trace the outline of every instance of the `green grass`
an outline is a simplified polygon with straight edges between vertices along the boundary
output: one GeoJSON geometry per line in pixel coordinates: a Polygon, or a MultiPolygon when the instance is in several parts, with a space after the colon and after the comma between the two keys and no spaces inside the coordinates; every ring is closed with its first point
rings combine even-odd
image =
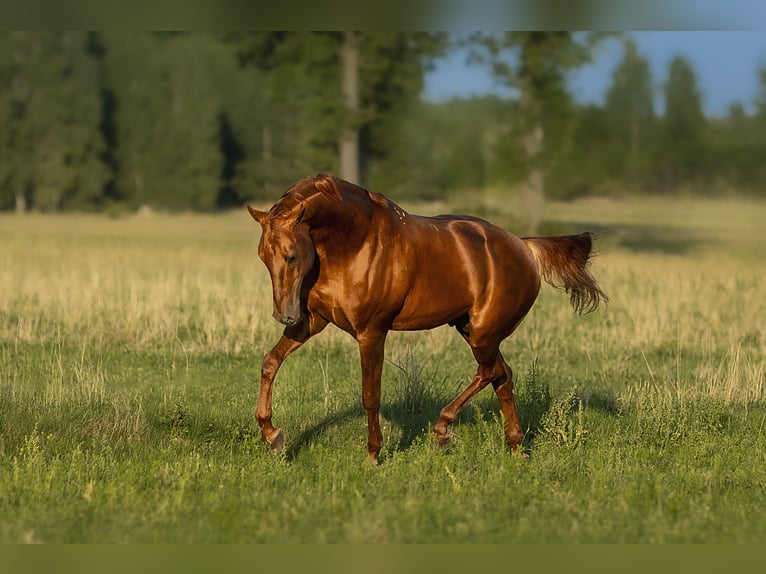
{"type": "MultiPolygon", "coordinates": [[[[0,542],[762,542],[766,540],[766,339],[764,289],[766,282],[766,205],[749,201],[594,199],[547,205],[545,231],[596,229],[602,235],[593,269],[611,300],[607,309],[586,317],[573,316],[566,297],[546,287],[529,317],[502,349],[515,374],[528,460],[506,455],[498,403],[490,390],[480,393],[455,422],[453,444],[444,452],[434,450],[430,428],[442,407],[467,384],[476,367],[464,342],[448,327],[422,333],[391,333],[387,347],[382,414],[385,441],[378,469],[366,466],[366,422],[360,399],[360,370],[355,342],[331,327],[285,362],[275,385],[274,421],[286,431],[286,451],[274,458],[264,450],[254,417],[261,357],[281,332],[270,316],[270,284],[256,253],[257,228],[243,212],[221,216],[149,216],[112,219],[96,216],[0,216],[0,542]]],[[[488,197],[486,209],[499,224],[510,225],[513,213],[488,197]]]]}

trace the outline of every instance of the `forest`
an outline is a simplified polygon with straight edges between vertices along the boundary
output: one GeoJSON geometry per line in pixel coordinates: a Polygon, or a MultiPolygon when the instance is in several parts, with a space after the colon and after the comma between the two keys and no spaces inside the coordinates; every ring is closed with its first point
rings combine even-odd
{"type": "Polygon", "coordinates": [[[132,211],[144,206],[167,211],[216,211],[242,205],[245,201],[272,201],[301,176],[328,171],[399,200],[441,200],[456,192],[518,188],[533,196],[566,199],[587,195],[668,194],[764,196],[766,188],[766,69],[759,70],[760,92],[755,101],[732,104],[727,117],[705,117],[694,67],[680,55],[671,62],[666,81],[660,85],[628,34],[618,36],[625,46],[602,105],[580,105],[566,89],[566,73],[590,61],[604,34],[559,32],[478,33],[457,39],[443,32],[272,32],[222,33],[13,31],[0,33],[0,211],[132,211]],[[470,49],[473,65],[489,67],[499,82],[513,89],[516,97],[485,96],[431,103],[422,97],[426,71],[459,42],[470,49]],[[664,104],[661,114],[654,108],[657,89],[664,104]]]}

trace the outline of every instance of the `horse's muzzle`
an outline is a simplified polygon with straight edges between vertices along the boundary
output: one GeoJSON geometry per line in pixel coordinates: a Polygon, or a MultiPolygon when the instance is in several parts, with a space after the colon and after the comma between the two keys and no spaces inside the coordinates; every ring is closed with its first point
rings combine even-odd
{"type": "Polygon", "coordinates": [[[273,316],[278,322],[287,326],[291,326],[297,324],[301,318],[287,314],[283,314],[277,311],[273,311],[273,316]]]}

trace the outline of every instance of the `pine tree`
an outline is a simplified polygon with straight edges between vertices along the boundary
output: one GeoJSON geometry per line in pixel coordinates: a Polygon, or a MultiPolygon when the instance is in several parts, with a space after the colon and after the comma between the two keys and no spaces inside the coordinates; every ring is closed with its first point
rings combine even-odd
{"type": "Polygon", "coordinates": [[[614,73],[611,85],[606,93],[605,112],[609,128],[608,143],[604,151],[607,155],[606,161],[611,177],[621,181],[630,188],[642,182],[646,183],[651,162],[651,151],[654,141],[655,118],[653,84],[648,62],[639,53],[633,41],[628,39],[624,44],[624,57],[614,73]]]}
{"type": "Polygon", "coordinates": [[[684,58],[679,56],[673,59],[670,64],[668,79],[664,87],[665,105],[665,114],[662,121],[661,138],[657,149],[660,155],[659,163],[661,167],[664,183],[667,189],[674,190],[680,185],[690,183],[699,169],[704,163],[702,156],[704,152],[702,139],[705,119],[702,109],[702,101],[700,92],[697,86],[696,75],[690,63],[684,58]]]}

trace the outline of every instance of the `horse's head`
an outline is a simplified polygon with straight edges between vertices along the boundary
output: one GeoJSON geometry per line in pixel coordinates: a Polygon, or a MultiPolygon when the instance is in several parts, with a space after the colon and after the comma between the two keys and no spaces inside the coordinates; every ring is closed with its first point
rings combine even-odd
{"type": "Polygon", "coordinates": [[[301,321],[300,297],[303,281],[314,265],[316,254],[315,246],[309,233],[309,222],[316,214],[321,204],[316,201],[323,197],[340,202],[341,197],[334,177],[326,174],[321,174],[315,177],[307,177],[294,184],[268,212],[262,212],[248,205],[247,209],[251,215],[262,227],[262,234],[258,252],[260,257],[266,265],[271,276],[273,290],[274,318],[281,323],[290,326],[301,321]]]}
{"type": "Polygon", "coordinates": [[[301,225],[304,213],[304,209],[299,209],[297,214],[282,216],[274,216],[268,212],[262,212],[247,205],[250,215],[262,226],[262,234],[258,250],[259,256],[268,268],[272,282],[273,292],[274,318],[281,323],[289,326],[298,323],[301,319],[300,298],[303,279],[313,266],[315,258],[315,249],[306,225],[301,225]]]}

